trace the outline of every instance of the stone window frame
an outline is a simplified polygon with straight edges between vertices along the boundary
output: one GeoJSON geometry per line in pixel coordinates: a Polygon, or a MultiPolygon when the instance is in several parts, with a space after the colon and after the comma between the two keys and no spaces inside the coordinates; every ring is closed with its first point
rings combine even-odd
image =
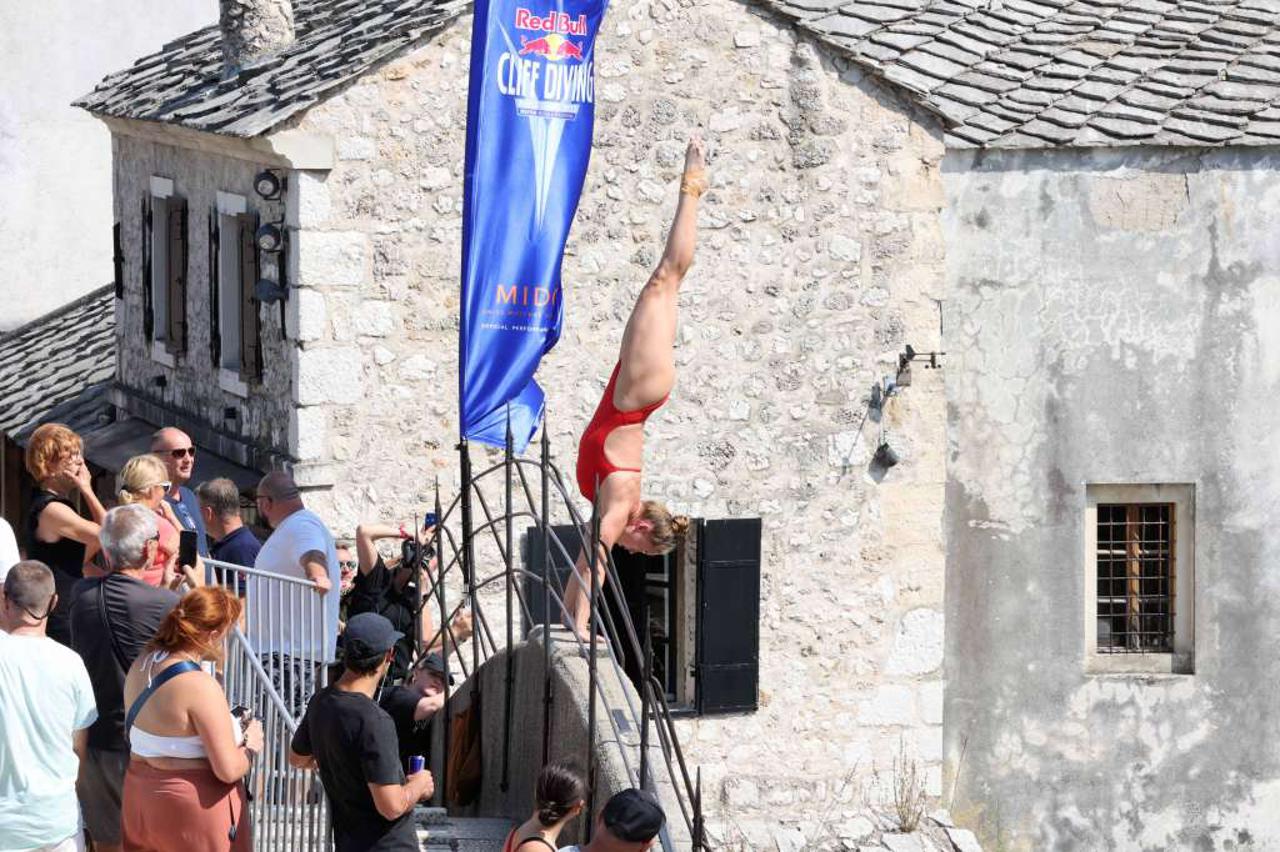
{"type": "Polygon", "coordinates": [[[1194,675],[1195,639],[1195,485],[1187,483],[1086,483],[1086,502],[1084,514],[1085,646],[1085,667],[1088,674],[1157,674],[1194,675]],[[1172,652],[1124,653],[1099,653],[1097,642],[1097,507],[1101,504],[1172,504],[1174,508],[1173,552],[1174,556],[1174,646],[1172,652]]]}
{"type": "Polygon", "coordinates": [[[156,201],[166,201],[176,195],[173,179],[151,174],[149,178],[149,189],[152,207],[152,226],[149,234],[151,266],[151,300],[153,315],[151,338],[148,342],[151,360],[171,369],[176,366],[176,358],[168,349],[163,335],[168,325],[168,287],[167,262],[169,247],[169,234],[167,226],[167,204],[164,208],[166,216],[156,217],[156,201]],[[162,220],[166,223],[165,227],[157,227],[155,223],[162,220]],[[157,275],[157,267],[164,273],[157,275]]]}
{"type": "MultiPolygon", "coordinates": [[[[238,239],[238,222],[235,217],[248,213],[248,200],[246,196],[228,192],[218,191],[216,195],[216,208],[219,219],[219,232],[224,235],[220,242],[217,266],[218,281],[211,283],[219,289],[219,312],[233,303],[237,309],[235,326],[238,335],[241,326],[239,313],[241,284],[239,265],[236,265],[234,286],[229,293],[224,287],[224,272],[226,268],[222,254],[231,246],[239,246],[233,239],[238,239]]],[[[232,369],[219,362],[218,367],[218,385],[224,391],[243,399],[249,396],[248,384],[244,379],[241,369],[232,369]]],[[[219,315],[218,334],[222,337],[220,350],[224,359],[229,349],[225,335],[228,328],[232,327],[225,316],[219,315]]],[[[238,357],[241,348],[238,344],[233,348],[238,357]]]]}

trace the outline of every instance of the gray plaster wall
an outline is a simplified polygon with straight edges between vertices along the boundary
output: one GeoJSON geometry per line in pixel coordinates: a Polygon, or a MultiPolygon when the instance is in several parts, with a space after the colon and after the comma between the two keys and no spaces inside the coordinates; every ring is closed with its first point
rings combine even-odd
{"type": "MultiPolygon", "coordinates": [[[[118,381],[134,394],[155,403],[189,413],[224,435],[281,455],[288,455],[294,384],[296,342],[283,330],[279,303],[260,307],[264,369],[261,381],[249,382],[246,397],[224,388],[212,361],[210,340],[213,330],[210,314],[209,215],[217,208],[218,192],[244,197],[248,213],[257,211],[265,223],[284,214],[281,202],[265,202],[253,191],[253,178],[264,166],[247,159],[186,149],[121,134],[112,135],[115,167],[115,210],[121,224],[125,258],[125,299],[117,303],[118,381]],[[171,365],[155,357],[153,347],[144,334],[142,199],[150,194],[152,176],[171,179],[175,194],[186,198],[188,205],[187,351],[171,365]],[[223,417],[227,407],[236,410],[235,419],[223,417]],[[157,376],[166,377],[163,388],[154,382],[157,376]]],[[[263,260],[260,276],[273,280],[277,275],[275,261],[263,260]]],[[[243,462],[255,467],[261,460],[247,459],[243,462]]],[[[233,237],[224,229],[222,239],[233,237]]]]}
{"type": "Polygon", "coordinates": [[[171,39],[217,20],[217,0],[131,0],[126,4],[104,0],[50,0],[41,4],[0,3],[0,192],[0,331],[12,328],[109,282],[112,277],[111,151],[108,131],[94,118],[69,104],[92,88],[104,76],[127,65],[171,39]]]}
{"type": "Polygon", "coordinates": [[[1270,649],[1280,628],[1275,510],[1280,501],[1280,456],[1270,438],[1280,427],[1280,151],[1193,151],[949,154],[945,162],[948,301],[946,315],[948,435],[945,748],[947,789],[960,822],[977,828],[987,848],[1002,850],[1210,850],[1280,849],[1280,662],[1270,649]],[[1195,489],[1195,667],[1192,675],[1086,675],[1085,670],[1085,486],[1089,483],[1191,483],[1195,489]]]}

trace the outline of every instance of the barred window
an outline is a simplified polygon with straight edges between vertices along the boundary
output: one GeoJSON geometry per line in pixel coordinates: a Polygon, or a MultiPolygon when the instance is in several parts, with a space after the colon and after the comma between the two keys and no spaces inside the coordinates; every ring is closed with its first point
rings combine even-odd
{"type": "Polygon", "coordinates": [[[1087,667],[1097,673],[1191,673],[1194,652],[1193,619],[1194,490],[1192,485],[1090,485],[1087,489],[1086,540],[1086,627],[1087,667]]]}
{"type": "Polygon", "coordinates": [[[1099,653],[1171,653],[1174,647],[1176,590],[1174,582],[1175,562],[1173,548],[1175,516],[1173,503],[1158,504],[1102,504],[1097,507],[1097,649],[1099,653]]]}

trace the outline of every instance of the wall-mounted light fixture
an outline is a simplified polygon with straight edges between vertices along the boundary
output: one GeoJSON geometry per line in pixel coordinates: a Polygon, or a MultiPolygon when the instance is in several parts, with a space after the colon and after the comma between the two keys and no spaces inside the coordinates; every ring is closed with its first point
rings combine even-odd
{"type": "Polygon", "coordinates": [[[276,282],[263,278],[257,281],[255,287],[255,298],[262,303],[274,303],[283,300],[287,298],[287,290],[276,282]]]}
{"type": "Polygon", "coordinates": [[[271,169],[266,169],[257,174],[253,182],[256,193],[265,200],[272,201],[279,199],[285,188],[286,178],[279,170],[271,169]]]}
{"type": "Polygon", "coordinates": [[[277,252],[282,248],[284,240],[283,231],[280,225],[276,223],[264,223],[258,228],[255,234],[255,242],[260,251],[271,253],[277,252]]]}

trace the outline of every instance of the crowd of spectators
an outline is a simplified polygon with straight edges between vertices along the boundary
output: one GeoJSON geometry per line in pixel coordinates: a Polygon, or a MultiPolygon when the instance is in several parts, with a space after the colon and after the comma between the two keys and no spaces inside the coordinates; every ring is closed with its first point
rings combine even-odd
{"type": "MultiPolygon", "coordinates": [[[[253,848],[245,779],[265,746],[286,750],[291,764],[317,770],[330,803],[337,850],[418,849],[411,810],[436,790],[429,767],[433,720],[444,706],[452,683],[443,658],[472,635],[471,615],[463,609],[439,630],[422,602],[437,569],[431,525],[417,529],[376,520],[358,525],[354,542],[339,544],[287,472],[270,472],[257,483],[254,521],[271,529],[265,540],[246,522],[240,487],[228,479],[209,479],[190,489],[197,460],[191,437],[172,427],[156,432],[149,452],[129,459],[120,471],[112,509],[97,497],[79,436],[65,425],[45,424],[32,433],[25,458],[35,483],[22,536],[26,560],[8,523],[0,525],[0,849],[69,851],[130,849],[183,852],[237,852],[253,848]],[[221,654],[229,632],[239,624],[253,637],[261,665],[298,725],[291,743],[265,743],[262,725],[247,708],[230,709],[220,681],[221,654]],[[286,609],[287,589],[307,605],[286,609]]],[[[574,768],[552,764],[539,779],[536,813],[510,834],[506,852],[554,848],[561,829],[585,807],[585,784],[574,768]]],[[[606,805],[596,838],[583,852],[645,849],[634,838],[652,826],[656,804],[643,798],[606,805]]]]}

